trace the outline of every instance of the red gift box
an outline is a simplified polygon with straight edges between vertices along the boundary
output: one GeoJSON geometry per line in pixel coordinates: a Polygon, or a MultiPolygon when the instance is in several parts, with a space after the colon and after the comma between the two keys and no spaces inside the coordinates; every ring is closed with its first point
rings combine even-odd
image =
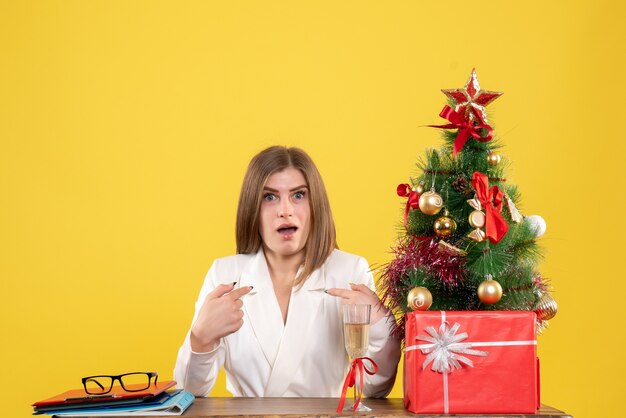
{"type": "Polygon", "coordinates": [[[535,413],[539,406],[539,386],[538,361],[536,353],[536,313],[527,311],[431,311],[408,313],[406,319],[404,378],[404,405],[409,411],[417,413],[535,413]]]}

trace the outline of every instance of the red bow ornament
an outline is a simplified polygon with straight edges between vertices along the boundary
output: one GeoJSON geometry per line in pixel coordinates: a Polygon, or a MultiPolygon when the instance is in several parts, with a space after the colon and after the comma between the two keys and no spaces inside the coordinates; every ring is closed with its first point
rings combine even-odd
{"type": "Polygon", "coordinates": [[[427,125],[430,127],[445,129],[459,129],[454,144],[454,158],[456,158],[457,153],[461,150],[470,136],[481,142],[487,142],[491,140],[493,136],[493,131],[491,127],[485,123],[479,122],[475,125],[473,121],[465,118],[462,113],[457,112],[450,107],[446,105],[440,113],[439,116],[451,122],[450,124],[442,125],[427,125]],[[487,135],[483,137],[480,132],[482,128],[487,130],[487,135]]]}
{"type": "Polygon", "coordinates": [[[356,411],[360,402],[362,394],[362,390],[364,382],[364,373],[371,375],[375,374],[378,370],[377,364],[369,357],[362,357],[360,358],[355,358],[352,362],[347,376],[346,377],[342,391],[341,397],[338,405],[337,412],[342,412],[345,401],[347,391],[349,387],[353,387],[356,383],[356,375],[359,374],[360,380],[357,392],[358,396],[355,397],[353,411],[356,411]],[[371,370],[364,364],[365,360],[371,363],[373,370],[371,370]]]}
{"type": "Polygon", "coordinates": [[[404,226],[408,231],[407,224],[408,216],[410,208],[417,209],[419,206],[419,199],[420,195],[415,190],[411,188],[409,184],[399,184],[397,187],[397,192],[398,196],[403,197],[408,197],[407,202],[405,207],[404,220],[404,226]]]}
{"type": "Polygon", "coordinates": [[[486,235],[493,244],[498,243],[508,231],[508,225],[501,214],[504,193],[496,186],[489,187],[489,179],[485,174],[478,172],[474,172],[472,180],[472,185],[476,192],[476,196],[485,210],[486,235]]]}

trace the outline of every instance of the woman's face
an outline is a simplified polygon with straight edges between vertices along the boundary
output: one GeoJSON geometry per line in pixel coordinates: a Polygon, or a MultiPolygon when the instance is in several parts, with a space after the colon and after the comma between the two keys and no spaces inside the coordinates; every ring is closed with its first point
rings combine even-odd
{"type": "Polygon", "coordinates": [[[260,212],[260,234],[263,241],[265,250],[278,256],[290,256],[303,252],[309,233],[310,219],[309,190],[303,174],[297,169],[290,167],[284,170],[270,175],[263,190],[263,197],[260,212]]]}

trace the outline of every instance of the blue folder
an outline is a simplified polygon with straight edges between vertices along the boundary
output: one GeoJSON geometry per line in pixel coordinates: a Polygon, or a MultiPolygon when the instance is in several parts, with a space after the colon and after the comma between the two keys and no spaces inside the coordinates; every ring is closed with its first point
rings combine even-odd
{"type": "Polygon", "coordinates": [[[67,417],[106,416],[134,415],[139,416],[143,416],[182,415],[185,410],[193,403],[195,398],[193,394],[189,392],[182,391],[171,395],[166,401],[158,403],[149,402],[130,405],[111,406],[92,408],[86,408],[66,409],[54,411],[46,411],[45,413],[51,415],[67,417]]]}

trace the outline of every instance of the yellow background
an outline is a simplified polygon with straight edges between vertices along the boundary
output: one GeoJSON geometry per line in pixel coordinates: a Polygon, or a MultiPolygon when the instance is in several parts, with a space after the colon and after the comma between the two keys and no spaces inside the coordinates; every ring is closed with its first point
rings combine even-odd
{"type": "MultiPolygon", "coordinates": [[[[547,220],[543,274],[552,280],[560,312],[540,341],[542,400],[579,418],[619,416],[625,371],[623,317],[626,288],[623,275],[624,199],[624,10],[608,1],[564,2],[382,2],[350,1],[310,2],[276,1],[240,2],[6,1],[0,2],[0,367],[3,416],[28,416],[32,402],[79,385],[82,375],[156,369],[163,380],[171,377],[177,351],[190,324],[195,299],[212,259],[234,253],[235,204],[245,168],[252,154],[273,143],[301,146],[311,154],[326,180],[342,249],[365,256],[372,265],[388,262],[403,204],[394,187],[417,173],[414,163],[427,147],[440,146],[439,131],[419,126],[443,122],[437,116],[446,100],[439,89],[462,87],[474,65],[483,88],[506,92],[489,107],[496,132],[506,145],[503,154],[513,162],[507,177],[522,190],[524,214],[540,214],[547,220]]],[[[401,396],[400,378],[391,395],[401,396]]],[[[214,394],[225,395],[223,379],[214,394]]]]}

